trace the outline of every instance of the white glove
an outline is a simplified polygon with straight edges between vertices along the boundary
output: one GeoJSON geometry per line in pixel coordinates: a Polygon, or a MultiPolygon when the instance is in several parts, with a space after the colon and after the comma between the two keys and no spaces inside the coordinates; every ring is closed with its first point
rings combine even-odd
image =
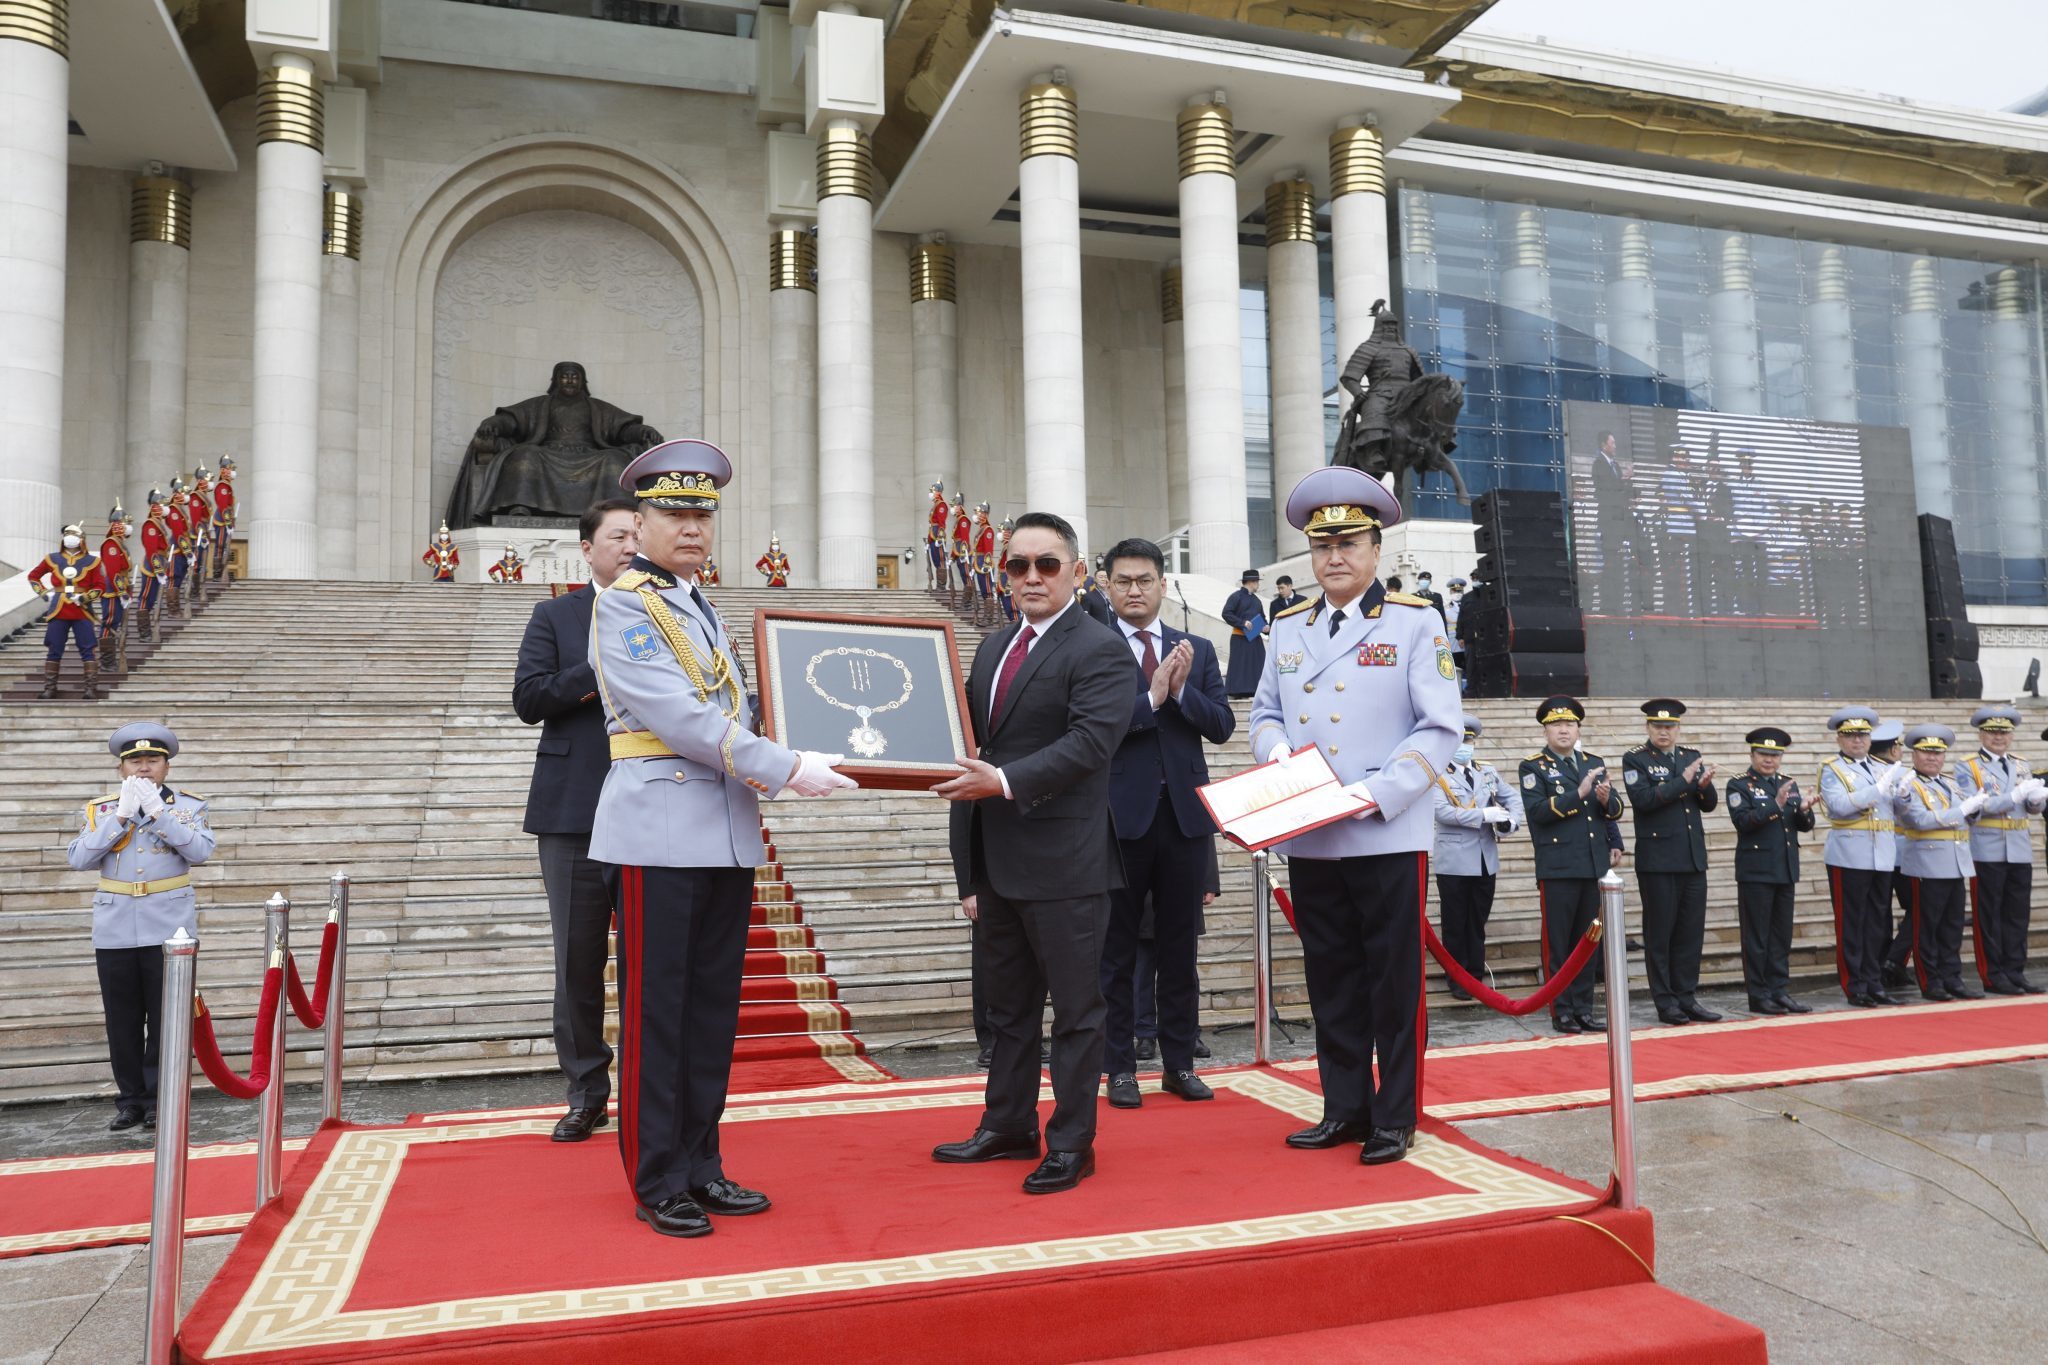
{"type": "Polygon", "coordinates": [[[139,796],[136,786],[137,779],[131,777],[124,780],[121,785],[116,815],[118,819],[132,820],[139,811],[139,796]]]}
{"type": "MultiPolygon", "coordinates": [[[[1364,781],[1349,783],[1344,789],[1348,794],[1362,801],[1372,803],[1376,810],[1376,803],[1364,781]]],[[[1353,820],[1363,819],[1372,814],[1373,810],[1369,809],[1353,813],[1353,820]]]]}
{"type": "Polygon", "coordinates": [[[1292,754],[1292,747],[1283,735],[1274,741],[1267,749],[1261,761],[1270,763],[1275,762],[1284,763],[1292,754]]]}
{"type": "Polygon", "coordinates": [[[833,771],[833,765],[844,761],[844,754],[827,754],[814,751],[798,751],[799,762],[797,771],[784,789],[804,797],[828,796],[833,791],[853,788],[857,785],[853,780],[833,771]]]}
{"type": "Polygon", "coordinates": [[[2017,806],[2032,805],[2048,788],[2048,784],[2039,777],[2029,777],[2014,785],[2009,794],[2017,806]]]}
{"type": "Polygon", "coordinates": [[[146,818],[152,819],[164,812],[165,804],[159,786],[145,778],[137,778],[137,796],[140,812],[146,818]]]}
{"type": "Polygon", "coordinates": [[[1895,797],[1905,782],[1906,771],[1902,763],[1894,762],[1885,769],[1878,782],[1879,789],[1887,797],[1895,797]]]}
{"type": "Polygon", "coordinates": [[[1485,822],[1491,825],[1506,827],[1512,826],[1513,818],[1510,812],[1503,808],[1496,806],[1488,806],[1482,810],[1482,817],[1485,822]]]}
{"type": "Polygon", "coordinates": [[[1966,818],[1976,815],[1988,802],[1991,793],[1979,791],[1964,800],[1959,807],[1961,814],[1966,818]]]}

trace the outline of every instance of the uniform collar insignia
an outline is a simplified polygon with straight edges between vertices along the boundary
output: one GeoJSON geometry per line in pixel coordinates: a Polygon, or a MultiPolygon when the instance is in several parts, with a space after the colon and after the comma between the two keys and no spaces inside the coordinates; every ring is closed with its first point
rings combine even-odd
{"type": "Polygon", "coordinates": [[[630,568],[645,574],[648,582],[659,588],[670,589],[678,587],[678,581],[673,574],[640,555],[636,555],[630,564],[630,568]]]}

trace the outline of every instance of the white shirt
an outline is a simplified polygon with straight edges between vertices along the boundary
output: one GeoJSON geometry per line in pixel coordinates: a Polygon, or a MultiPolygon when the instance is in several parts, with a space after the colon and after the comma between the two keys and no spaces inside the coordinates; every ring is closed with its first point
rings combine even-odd
{"type": "MultiPolygon", "coordinates": [[[[1155,664],[1163,663],[1166,653],[1161,622],[1156,618],[1145,628],[1134,627],[1118,616],[1117,623],[1142,670],[1145,650],[1142,637],[1149,636],[1151,640],[1155,664]]],[[[1184,683],[1172,693],[1172,699],[1178,704],[1185,687],[1184,683]]]]}
{"type": "MultiPolygon", "coordinates": [[[[1029,650],[1042,640],[1060,618],[1075,606],[1077,598],[1069,596],[1065,605],[1042,622],[1032,623],[1028,619],[1022,623],[1033,631],[1031,639],[1023,642],[1027,660],[1029,650]]],[[[1016,650],[1023,639],[1023,630],[1021,626],[999,659],[995,676],[999,680],[1012,652],[1016,650]]],[[[1005,774],[999,767],[997,773],[1005,799],[1014,799],[1005,774]]],[[[991,730],[995,719],[994,709],[995,693],[992,687],[989,718],[991,730]]]]}

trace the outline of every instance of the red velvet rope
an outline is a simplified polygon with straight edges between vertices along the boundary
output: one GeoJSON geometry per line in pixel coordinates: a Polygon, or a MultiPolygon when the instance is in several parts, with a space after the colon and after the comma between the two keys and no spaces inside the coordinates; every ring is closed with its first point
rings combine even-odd
{"type": "Polygon", "coordinates": [[[330,978],[338,939],[338,922],[328,921],[324,929],[313,996],[309,999],[302,983],[294,956],[287,955],[287,994],[293,1012],[306,1029],[318,1029],[323,1026],[329,995],[330,978]]]}
{"type": "Polygon", "coordinates": [[[1530,1014],[1550,1004],[1576,976],[1593,954],[1602,936],[1602,925],[1598,920],[1584,933],[1571,954],[1555,974],[1531,995],[1518,1000],[1503,995],[1476,979],[1450,955],[1425,917],[1423,921],[1423,931],[1428,949],[1453,982],[1484,1004],[1504,1014],[1519,1016],[1530,1014]]]}
{"type": "Polygon", "coordinates": [[[274,1060],[271,1051],[275,1017],[283,989],[283,968],[271,967],[266,970],[257,1016],[251,1070],[246,1080],[229,1068],[219,1049],[210,1012],[201,1004],[195,1015],[193,1035],[194,1051],[208,1080],[221,1092],[233,1098],[247,1100],[260,1096],[269,1085],[274,1060]]]}

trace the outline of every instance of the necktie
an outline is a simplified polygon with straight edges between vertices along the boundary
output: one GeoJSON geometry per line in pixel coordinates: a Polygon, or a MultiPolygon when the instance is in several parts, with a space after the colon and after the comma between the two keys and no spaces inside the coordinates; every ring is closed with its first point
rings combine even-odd
{"type": "Polygon", "coordinates": [[[1332,613],[1329,629],[1329,636],[1333,638],[1339,631],[1341,624],[1346,619],[1346,613],[1344,609],[1338,609],[1332,613]]]}
{"type": "Polygon", "coordinates": [[[692,603],[704,623],[714,642],[717,640],[719,619],[697,587],[693,584],[690,589],[692,603]]]}
{"type": "Polygon", "coordinates": [[[990,713],[991,729],[997,723],[1002,715],[1009,688],[1028,655],[1031,643],[1036,636],[1032,625],[1026,624],[1019,631],[1014,644],[1004,661],[996,682],[990,713]]]}
{"type": "Polygon", "coordinates": [[[1154,678],[1159,662],[1155,649],[1151,632],[1146,630],[1140,632],[1139,636],[1142,646],[1142,656],[1140,664],[1145,681],[1149,684],[1154,678]]]}

